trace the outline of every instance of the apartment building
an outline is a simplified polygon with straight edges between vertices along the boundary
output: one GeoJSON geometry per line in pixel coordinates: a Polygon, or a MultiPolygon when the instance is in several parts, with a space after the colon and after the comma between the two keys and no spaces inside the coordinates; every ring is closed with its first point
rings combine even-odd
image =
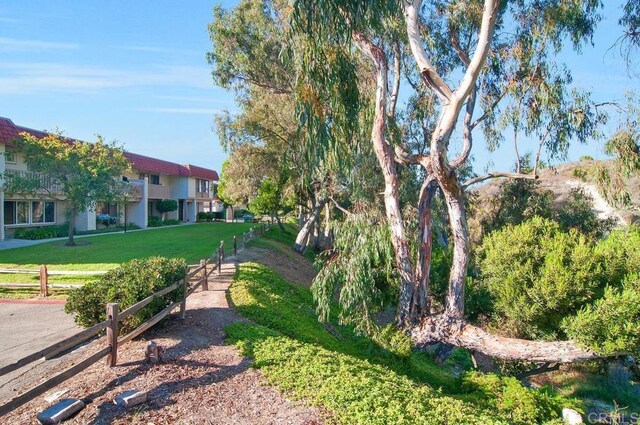
{"type": "MultiPolygon", "coordinates": [[[[76,230],[96,230],[96,214],[107,214],[118,217],[121,222],[133,223],[146,229],[149,216],[161,216],[155,207],[159,201],[167,199],[177,200],[178,210],[166,215],[166,219],[177,219],[184,222],[196,222],[197,212],[214,210],[215,196],[214,186],[218,181],[218,175],[216,171],[188,164],[184,165],[132,153],[124,152],[132,168],[121,177],[131,185],[131,195],[121,204],[111,204],[99,203],[92,209],[82,212],[75,217],[76,230]]],[[[63,196],[36,197],[25,194],[5,194],[0,183],[0,241],[10,236],[17,228],[59,225],[68,221],[65,202],[63,196]]],[[[44,137],[47,133],[40,131],[15,125],[10,119],[0,117],[0,177],[6,173],[37,173],[49,193],[56,194],[56,182],[49,179],[37,170],[30,170],[12,141],[24,131],[39,137],[44,137]]]]}

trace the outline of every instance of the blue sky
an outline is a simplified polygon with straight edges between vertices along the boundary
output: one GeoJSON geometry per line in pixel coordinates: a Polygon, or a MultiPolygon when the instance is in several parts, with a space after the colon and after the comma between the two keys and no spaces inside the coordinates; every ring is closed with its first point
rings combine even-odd
{"type": "Polygon", "coordinates": [[[99,134],[109,141],[116,140],[133,152],[182,163],[189,163],[219,170],[225,156],[212,129],[214,112],[233,107],[233,96],[213,86],[205,56],[210,47],[207,26],[211,19],[214,3],[210,1],[179,2],[175,1],[44,1],[4,0],[0,6],[0,115],[12,119],[16,124],[39,129],[61,129],[69,136],[91,141],[99,134]]]}
{"type": "MultiPolygon", "coordinates": [[[[235,2],[147,0],[99,2],[95,1],[23,0],[3,0],[0,7],[0,116],[11,118],[16,124],[46,130],[61,129],[69,136],[91,141],[99,134],[109,141],[116,140],[133,152],[182,163],[190,163],[219,170],[225,158],[213,129],[213,114],[221,110],[234,108],[233,95],[213,86],[205,56],[210,47],[207,29],[215,3],[231,8],[235,2]]],[[[621,99],[626,88],[640,89],[640,78],[630,78],[620,56],[608,50],[622,32],[617,25],[621,2],[607,0],[604,18],[594,39],[595,47],[586,47],[581,55],[567,51],[566,60],[573,72],[576,85],[593,91],[597,100],[621,99]]],[[[491,160],[501,170],[513,162],[512,148],[508,144],[489,156],[478,142],[474,151],[478,172],[491,160]]],[[[602,158],[600,144],[572,147],[570,160],[586,153],[602,158]]]]}

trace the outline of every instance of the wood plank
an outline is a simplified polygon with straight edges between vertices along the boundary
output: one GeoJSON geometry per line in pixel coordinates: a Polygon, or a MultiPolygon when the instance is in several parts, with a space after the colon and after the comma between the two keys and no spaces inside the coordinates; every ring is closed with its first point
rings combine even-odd
{"type": "MultiPolygon", "coordinates": [[[[33,288],[35,289],[40,288],[40,284],[18,283],[0,283],[0,287],[15,288],[33,288]]],[[[83,286],[83,283],[73,284],[51,284],[51,283],[47,285],[50,288],[64,288],[68,289],[79,288],[83,286]]]]}
{"type": "MultiPolygon", "coordinates": [[[[48,270],[47,273],[49,276],[54,275],[102,275],[107,273],[107,271],[57,271],[48,270]]],[[[0,273],[9,274],[40,274],[40,270],[18,269],[0,269],[0,273]]]]}
{"type": "Polygon", "coordinates": [[[13,363],[3,367],[0,370],[0,376],[7,374],[28,364],[38,360],[43,357],[51,357],[77,345],[96,335],[111,324],[109,320],[104,321],[61,341],[55,343],[50,346],[22,358],[13,363]]]}
{"type": "Polygon", "coordinates": [[[0,269],[0,273],[19,274],[38,274],[39,276],[40,271],[38,270],[18,269],[0,269]]]}
{"type": "Polygon", "coordinates": [[[193,277],[199,273],[202,269],[202,266],[200,266],[186,274],[186,279],[189,279],[193,277]]]}
{"type": "Polygon", "coordinates": [[[156,298],[163,296],[174,290],[179,286],[179,282],[177,282],[155,293],[135,304],[122,311],[118,316],[118,320],[120,321],[139,311],[141,309],[150,303],[156,298]]]}
{"type": "Polygon", "coordinates": [[[170,305],[157,314],[148,321],[143,324],[119,340],[118,341],[118,345],[120,345],[130,341],[134,338],[150,328],[161,320],[166,316],[174,309],[180,306],[181,302],[175,302],[170,305]]]}
{"type": "Polygon", "coordinates": [[[51,389],[89,367],[110,353],[110,347],[105,347],[91,356],[61,373],[20,395],[15,397],[0,407],[0,416],[4,415],[32,400],[36,397],[51,389]]]}
{"type": "Polygon", "coordinates": [[[205,280],[203,279],[201,279],[196,283],[187,291],[186,296],[187,297],[191,295],[196,289],[202,285],[205,280]]]}

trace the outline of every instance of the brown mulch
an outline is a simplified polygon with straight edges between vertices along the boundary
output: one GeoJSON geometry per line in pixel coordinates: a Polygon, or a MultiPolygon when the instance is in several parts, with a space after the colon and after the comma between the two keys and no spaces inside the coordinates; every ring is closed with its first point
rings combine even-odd
{"type": "MultiPolygon", "coordinates": [[[[230,323],[243,320],[228,306],[226,296],[235,269],[232,264],[227,264],[220,279],[213,275],[207,292],[195,292],[188,300],[187,314],[184,320],[174,315],[143,335],[143,339],[133,341],[119,349],[117,366],[109,369],[102,360],[48,393],[64,389],[70,390],[63,398],[72,397],[83,399],[88,406],[66,423],[81,424],[321,424],[326,416],[321,410],[291,401],[273,388],[266,386],[259,370],[251,368],[250,362],[239,354],[236,348],[224,344],[223,328],[230,323]],[[134,389],[148,391],[149,401],[130,409],[124,409],[113,404],[114,397],[121,392],[134,389]],[[154,365],[144,362],[144,355],[148,340],[153,340],[166,349],[163,361],[154,365]]],[[[0,422],[9,424],[36,423],[36,414],[48,407],[43,395],[2,418],[0,422]]],[[[257,254],[247,250],[242,257],[254,258],[257,254]]]]}

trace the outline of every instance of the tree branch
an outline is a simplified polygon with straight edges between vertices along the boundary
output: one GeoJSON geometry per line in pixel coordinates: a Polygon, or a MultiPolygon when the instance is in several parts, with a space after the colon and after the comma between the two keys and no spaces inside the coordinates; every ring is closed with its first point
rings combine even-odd
{"type": "Polygon", "coordinates": [[[431,64],[422,45],[422,38],[420,34],[420,26],[418,16],[419,11],[422,1],[418,0],[411,2],[404,0],[403,1],[407,25],[407,31],[410,47],[418,65],[420,74],[424,81],[438,96],[444,104],[448,104],[453,94],[451,89],[431,64]]]}
{"type": "Polygon", "coordinates": [[[348,216],[352,215],[352,213],[343,207],[330,195],[328,197],[341,212],[348,216]]]}
{"type": "Polygon", "coordinates": [[[475,84],[490,49],[490,45],[493,35],[497,16],[497,12],[500,0],[485,0],[481,27],[477,45],[473,56],[463,78],[453,94],[460,101],[464,100],[469,94],[475,84]]]}
{"type": "Polygon", "coordinates": [[[453,168],[458,168],[466,162],[470,154],[473,142],[471,122],[476,101],[477,91],[475,84],[469,97],[466,108],[463,124],[463,147],[458,155],[449,165],[453,168]]]}
{"type": "Polygon", "coordinates": [[[485,175],[472,178],[463,183],[462,187],[466,189],[466,188],[470,186],[490,179],[501,178],[514,178],[535,180],[539,178],[539,176],[535,174],[511,173],[503,173],[496,172],[485,175]]]}
{"type": "Polygon", "coordinates": [[[399,42],[395,39],[394,48],[394,79],[387,114],[390,117],[395,117],[395,112],[399,91],[400,86],[401,68],[401,54],[399,42]]]}

